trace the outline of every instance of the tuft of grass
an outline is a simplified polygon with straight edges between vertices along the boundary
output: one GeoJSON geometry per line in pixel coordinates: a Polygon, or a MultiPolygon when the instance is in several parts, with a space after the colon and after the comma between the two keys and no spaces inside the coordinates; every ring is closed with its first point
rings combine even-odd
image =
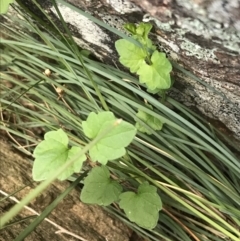
{"type": "MultiPolygon", "coordinates": [[[[89,142],[83,133],[81,124],[92,111],[98,112],[104,110],[111,110],[115,115],[134,124],[138,108],[164,122],[162,131],[153,131],[151,136],[139,132],[127,151],[127,162],[125,157],[109,163],[112,174],[119,180],[124,181],[125,188],[135,190],[143,180],[148,180],[151,184],[156,186],[163,202],[163,206],[157,227],[153,230],[145,230],[128,221],[124,213],[116,205],[105,208],[142,236],[151,240],[162,240],[187,241],[194,240],[208,241],[239,240],[240,212],[240,175],[239,160],[218,136],[218,130],[208,126],[203,120],[187,108],[168,96],[164,105],[156,96],[150,95],[134,76],[99,62],[94,61],[84,56],[74,42],[56,5],[56,9],[68,35],[64,35],[40,6],[36,4],[59,35],[46,28],[43,32],[26,11],[18,11],[22,18],[5,17],[9,21],[1,22],[1,28],[6,32],[1,38],[1,63],[6,67],[1,70],[1,97],[0,101],[1,109],[1,122],[0,126],[15,142],[17,148],[30,156],[34,148],[39,142],[46,131],[62,128],[66,131],[72,144],[87,147],[89,142]],[[148,108],[147,103],[151,103],[153,109],[148,108]],[[46,74],[46,69],[50,70],[51,74],[46,74]],[[41,130],[39,136],[35,130],[41,130]]],[[[112,31],[122,37],[134,41],[127,36],[88,15],[89,19],[112,31]]],[[[34,221],[28,231],[24,231],[24,237],[43,219],[34,221]]],[[[58,2],[66,5],[81,14],[87,14],[60,0],[58,2]]],[[[36,196],[45,188],[40,188],[34,192],[36,196]]],[[[80,175],[91,166],[85,166],[80,175]]],[[[79,175],[75,175],[70,179],[74,181],[79,175]]],[[[151,129],[147,124],[138,120],[143,125],[151,129]]]]}

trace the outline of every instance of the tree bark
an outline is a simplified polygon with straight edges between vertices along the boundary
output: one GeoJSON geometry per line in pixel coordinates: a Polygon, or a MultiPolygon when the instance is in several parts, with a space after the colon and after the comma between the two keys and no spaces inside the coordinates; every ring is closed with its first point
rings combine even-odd
{"type": "MultiPolygon", "coordinates": [[[[67,2],[103,21],[111,26],[123,31],[123,24],[127,22],[138,23],[142,21],[150,21],[154,24],[154,29],[150,37],[155,41],[159,48],[166,52],[170,60],[189,71],[202,80],[202,84],[190,76],[182,73],[178,68],[174,68],[173,75],[175,82],[174,86],[170,91],[169,95],[188,106],[198,110],[202,114],[212,119],[219,121],[220,125],[224,125],[239,139],[240,139],[240,4],[239,0],[213,0],[209,1],[203,0],[132,0],[131,2],[127,0],[81,0],[67,0],[67,2]]],[[[114,47],[114,43],[119,37],[100,27],[66,6],[59,4],[60,10],[65,20],[68,24],[76,40],[79,45],[90,50],[105,63],[121,66],[118,61],[118,57],[114,47]]],[[[56,13],[49,0],[39,1],[51,15],[56,17],[56,13]]],[[[25,3],[30,1],[24,0],[25,3]]]]}
{"type": "MultiPolygon", "coordinates": [[[[234,132],[236,138],[240,138],[240,4],[238,0],[224,1],[215,0],[210,1],[200,0],[131,0],[137,5],[134,5],[128,1],[104,0],[100,2],[95,0],[85,2],[83,1],[70,0],[68,1],[79,8],[89,12],[94,16],[114,27],[123,31],[123,23],[130,22],[138,23],[142,21],[151,21],[156,28],[151,37],[160,48],[167,53],[170,59],[195,75],[201,79],[203,84],[181,73],[176,67],[172,73],[176,81],[174,86],[169,95],[180,101],[186,105],[195,108],[208,117],[218,120],[234,132]]],[[[116,51],[114,49],[114,42],[117,38],[107,31],[103,31],[102,38],[97,42],[89,44],[94,52],[100,55],[102,60],[109,63],[113,60],[117,63],[116,51]]],[[[62,7],[62,12],[65,16],[67,22],[78,28],[79,32],[83,33],[91,30],[84,29],[80,30],[78,26],[80,22],[72,22],[70,15],[66,15],[66,8],[62,7]]],[[[94,35],[95,30],[89,39],[97,39],[94,35]]],[[[84,39],[89,42],[87,38],[84,39]]]]}
{"type": "Polygon", "coordinates": [[[225,97],[222,97],[203,86],[187,78],[178,71],[175,72],[176,80],[176,88],[171,94],[174,98],[178,98],[184,103],[191,106],[194,104],[202,112],[208,116],[219,120],[226,124],[229,128],[235,132],[236,136],[240,137],[240,0],[234,0],[227,1],[219,0],[213,0],[209,1],[203,0],[133,0],[131,1],[151,15],[146,17],[155,23],[157,35],[157,38],[163,47],[169,52],[170,58],[191,72],[218,91],[222,92],[225,97]]]}

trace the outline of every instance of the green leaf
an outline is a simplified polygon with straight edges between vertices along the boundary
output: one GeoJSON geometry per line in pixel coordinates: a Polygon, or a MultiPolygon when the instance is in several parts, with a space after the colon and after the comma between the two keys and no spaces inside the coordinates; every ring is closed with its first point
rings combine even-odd
{"type": "Polygon", "coordinates": [[[97,114],[93,112],[91,112],[88,116],[87,121],[83,121],[82,124],[82,126],[84,133],[87,137],[92,139],[96,137],[104,124],[109,121],[113,121],[113,123],[116,119],[113,113],[111,112],[101,112],[97,114]]]}
{"type": "Polygon", "coordinates": [[[81,201],[85,203],[92,204],[96,204],[106,206],[118,200],[119,196],[122,191],[122,187],[119,183],[115,181],[110,178],[110,173],[107,167],[103,166],[99,167],[94,167],[85,179],[84,182],[84,186],[80,196],[81,201]]]}
{"type": "Polygon", "coordinates": [[[171,82],[170,73],[172,69],[171,63],[169,61],[166,57],[164,53],[159,53],[158,51],[154,51],[154,52],[151,58],[152,65],[148,65],[146,62],[142,64],[137,72],[137,73],[140,77],[140,82],[146,84],[147,88],[151,90],[152,91],[156,89],[169,89],[171,86],[171,82]]]}
{"type": "Polygon", "coordinates": [[[148,229],[153,229],[157,224],[159,217],[159,211],[162,207],[162,203],[160,198],[158,194],[157,193],[157,188],[151,185],[149,185],[146,181],[139,186],[137,194],[133,192],[129,191],[129,192],[122,193],[119,198],[120,198],[119,206],[123,209],[130,221],[134,222],[141,227],[148,229]]]}
{"type": "Polygon", "coordinates": [[[149,32],[151,31],[152,27],[153,26],[149,23],[141,23],[137,26],[136,30],[136,34],[143,37],[144,40],[147,41],[149,32]]]}
{"type": "Polygon", "coordinates": [[[150,50],[151,54],[156,50],[156,46],[153,45],[151,40],[149,39],[147,39],[146,44],[146,46],[149,52],[150,50]]]}
{"type": "Polygon", "coordinates": [[[123,25],[126,30],[130,33],[134,35],[136,34],[136,25],[132,23],[128,23],[123,25]]]}
{"type": "Polygon", "coordinates": [[[7,13],[9,5],[9,4],[14,2],[14,0],[0,0],[0,14],[4,14],[7,13]]]}
{"type": "Polygon", "coordinates": [[[115,46],[117,51],[120,56],[119,60],[121,64],[131,69],[129,70],[133,73],[137,72],[137,71],[141,65],[145,63],[145,59],[147,55],[144,50],[140,47],[124,39],[120,39],[115,42],[115,46]]]}
{"type": "Polygon", "coordinates": [[[134,35],[133,38],[135,39],[140,43],[142,43],[140,44],[146,48],[144,49],[147,49],[149,53],[150,54],[151,54],[156,50],[156,46],[153,45],[151,40],[150,39],[144,40],[143,37],[136,35],[134,35]]]}
{"type": "Polygon", "coordinates": [[[152,43],[152,42],[148,37],[149,32],[151,31],[152,25],[149,23],[140,23],[137,27],[136,24],[130,23],[128,23],[124,25],[124,28],[133,35],[132,37],[138,41],[149,50],[152,52],[155,50],[156,50],[156,48],[152,43]]]}
{"type": "MultiPolygon", "coordinates": [[[[136,129],[133,125],[128,123],[122,120],[121,123],[115,126],[113,130],[105,135],[95,146],[90,149],[89,154],[92,161],[97,161],[105,165],[109,160],[113,160],[118,158],[122,156],[126,153],[125,147],[129,145],[133,139],[136,134],[136,129]]],[[[87,120],[82,122],[83,130],[86,136],[90,138],[94,138],[109,127],[117,120],[111,112],[101,112],[97,114],[93,112],[91,112],[88,117],[87,120]]]]}
{"type": "MultiPolygon", "coordinates": [[[[136,116],[144,122],[153,129],[156,130],[161,130],[163,126],[163,124],[160,120],[153,116],[143,111],[139,110],[136,116]]],[[[139,122],[136,123],[136,128],[140,131],[144,133],[151,134],[152,134],[152,131],[144,126],[139,122]]]]}
{"type": "MultiPolygon", "coordinates": [[[[76,154],[80,152],[81,148],[79,147],[73,147],[70,149],[68,149],[68,137],[65,132],[61,129],[55,131],[51,131],[45,134],[44,138],[45,140],[39,143],[35,149],[33,154],[35,158],[32,172],[34,181],[41,181],[49,178],[52,173],[66,162],[74,158],[76,154]]],[[[60,180],[65,180],[75,172],[79,172],[81,170],[82,164],[86,159],[85,155],[80,157],[70,166],[57,178],[60,180]]]]}

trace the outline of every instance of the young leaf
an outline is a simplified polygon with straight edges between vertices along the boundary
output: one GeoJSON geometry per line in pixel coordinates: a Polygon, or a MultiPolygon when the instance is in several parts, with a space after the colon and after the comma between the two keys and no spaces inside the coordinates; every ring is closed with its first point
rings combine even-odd
{"type": "Polygon", "coordinates": [[[171,82],[170,73],[172,69],[171,63],[169,61],[166,57],[164,53],[159,53],[158,51],[154,51],[154,52],[151,58],[152,65],[148,65],[147,63],[143,63],[138,70],[137,73],[140,77],[140,82],[146,84],[148,89],[152,90],[152,91],[156,89],[169,89],[171,86],[171,82]]]}
{"type": "Polygon", "coordinates": [[[107,122],[112,121],[114,122],[116,119],[113,113],[111,112],[101,112],[97,114],[93,112],[91,112],[88,117],[87,120],[82,122],[82,125],[84,133],[87,137],[92,139],[96,137],[98,134],[103,125],[107,122]]]}
{"type": "Polygon", "coordinates": [[[140,23],[136,29],[136,34],[143,37],[144,40],[147,41],[149,32],[151,31],[152,27],[153,26],[149,23],[140,23]]]}
{"type": "MultiPolygon", "coordinates": [[[[66,162],[71,159],[75,157],[75,155],[82,149],[79,147],[73,147],[70,149],[68,149],[68,137],[65,132],[61,128],[57,131],[51,131],[45,134],[44,138],[45,140],[39,143],[35,149],[33,154],[35,158],[33,165],[33,169],[32,172],[34,181],[41,181],[46,179],[58,168],[66,162]]],[[[79,172],[81,170],[82,164],[86,159],[85,155],[80,157],[70,166],[57,178],[60,180],[65,180],[75,172],[79,172]]]]}
{"type": "Polygon", "coordinates": [[[144,50],[140,47],[124,39],[120,39],[115,42],[115,47],[120,57],[119,59],[120,63],[129,68],[132,73],[135,73],[144,62],[145,64],[145,59],[147,55],[144,50]]]}
{"type": "MultiPolygon", "coordinates": [[[[104,165],[108,162],[107,161],[116,159],[122,156],[126,153],[125,147],[128,146],[133,139],[136,133],[136,128],[132,125],[122,120],[121,123],[114,127],[114,129],[105,135],[95,146],[90,149],[89,154],[92,161],[97,161],[104,165]]],[[[88,117],[87,120],[82,122],[83,130],[86,136],[90,138],[94,138],[100,133],[101,133],[114,123],[116,119],[111,112],[101,112],[97,114],[93,112],[91,112],[88,117]]]]}
{"type": "MultiPolygon", "coordinates": [[[[163,124],[160,120],[153,116],[143,111],[139,110],[136,116],[143,121],[153,129],[156,130],[161,130],[163,126],[163,124]]],[[[144,133],[151,134],[152,134],[152,131],[141,124],[142,123],[137,122],[136,124],[136,128],[140,131],[144,133]]]]}
{"type": "Polygon", "coordinates": [[[150,39],[144,40],[143,37],[136,35],[135,35],[132,37],[142,44],[142,46],[144,46],[149,52],[151,54],[156,50],[156,46],[153,45],[151,40],[150,39]]]}
{"type": "Polygon", "coordinates": [[[129,191],[129,192],[122,193],[119,198],[120,198],[119,206],[123,209],[130,221],[134,222],[141,227],[148,229],[153,229],[157,224],[159,216],[159,211],[162,207],[162,203],[160,198],[158,194],[157,193],[157,188],[151,185],[149,185],[146,181],[139,186],[137,194],[133,192],[129,191]]]}
{"type": "Polygon", "coordinates": [[[81,201],[85,203],[92,204],[96,204],[106,206],[118,200],[119,196],[122,191],[122,187],[119,183],[115,181],[110,178],[110,173],[107,167],[103,166],[99,167],[94,167],[85,179],[84,182],[84,186],[80,196],[81,201]]]}
{"type": "Polygon", "coordinates": [[[156,46],[153,45],[151,40],[148,37],[148,35],[152,27],[152,25],[148,23],[140,23],[137,27],[136,24],[130,23],[128,23],[124,25],[124,28],[133,35],[131,36],[138,41],[144,46],[152,53],[155,49],[156,51],[156,46]]]}
{"type": "Polygon", "coordinates": [[[134,35],[136,34],[136,25],[132,23],[127,23],[123,25],[126,30],[130,33],[134,35]]]}

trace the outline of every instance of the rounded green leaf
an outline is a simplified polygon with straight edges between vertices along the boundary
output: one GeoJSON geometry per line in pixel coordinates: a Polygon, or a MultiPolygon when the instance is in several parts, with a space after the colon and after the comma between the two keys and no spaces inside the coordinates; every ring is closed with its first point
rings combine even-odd
{"type": "MultiPolygon", "coordinates": [[[[45,134],[45,140],[38,144],[38,145],[35,149],[33,154],[35,158],[33,165],[32,173],[34,181],[41,181],[46,179],[50,177],[54,171],[68,161],[72,159],[81,151],[81,147],[73,147],[70,149],[68,149],[68,137],[65,132],[61,128],[57,131],[51,131],[45,134]]],[[[85,154],[77,159],[74,163],[67,168],[58,177],[59,180],[65,180],[75,172],[79,172],[81,170],[82,164],[86,159],[85,154]]]]}
{"type": "Polygon", "coordinates": [[[147,55],[143,49],[128,41],[124,39],[121,39],[115,42],[115,47],[120,57],[119,59],[120,63],[129,68],[132,73],[135,73],[144,62],[145,64],[145,59],[147,55]]]}
{"type": "MultiPolygon", "coordinates": [[[[121,120],[121,123],[117,125],[99,141],[88,151],[92,161],[97,161],[104,165],[110,160],[116,159],[124,155],[126,151],[125,147],[129,145],[133,139],[136,134],[136,128],[131,124],[121,120]]],[[[111,112],[102,112],[98,114],[92,114],[92,112],[84,123],[83,121],[83,130],[85,134],[89,137],[94,138],[100,133],[104,132],[107,128],[111,126],[116,119],[111,112]]]]}
{"type": "Polygon", "coordinates": [[[120,200],[119,204],[120,208],[122,208],[129,219],[130,221],[134,222],[141,227],[148,229],[153,229],[157,224],[159,217],[159,211],[162,207],[162,203],[160,198],[158,194],[157,193],[157,188],[151,185],[150,185],[146,182],[144,182],[144,183],[140,185],[138,189],[138,193],[131,192],[127,192],[123,193],[119,196],[120,200]]]}
{"type": "MultiPolygon", "coordinates": [[[[163,126],[163,124],[160,120],[153,116],[143,111],[139,110],[136,116],[144,122],[154,130],[161,130],[163,126]]],[[[136,123],[136,128],[140,131],[144,133],[151,134],[153,134],[152,133],[151,129],[148,128],[143,125],[139,122],[136,123]]]]}
{"type": "MultiPolygon", "coordinates": [[[[116,159],[122,157],[126,152],[125,147],[127,147],[131,142],[136,134],[136,128],[132,125],[124,121],[123,121],[118,125],[110,132],[103,138],[92,148],[90,149],[89,153],[92,160],[93,161],[98,161],[104,165],[108,162],[107,161],[116,159]]],[[[107,122],[108,126],[113,123],[111,122],[107,122]]],[[[105,129],[106,125],[101,129],[105,129]]]]}
{"type": "Polygon", "coordinates": [[[92,204],[96,204],[105,206],[109,205],[115,201],[117,201],[121,192],[122,192],[122,187],[119,183],[115,181],[110,178],[110,174],[108,168],[104,166],[100,166],[102,167],[94,167],[85,179],[84,182],[84,187],[81,193],[80,198],[84,203],[92,204]]]}
{"type": "Polygon", "coordinates": [[[101,112],[97,114],[93,112],[91,112],[88,116],[87,120],[82,122],[82,127],[85,135],[90,138],[92,139],[96,137],[104,124],[108,121],[113,121],[116,119],[112,112],[105,111],[107,112],[101,112]]]}
{"type": "Polygon", "coordinates": [[[154,51],[154,52],[151,58],[152,65],[148,65],[147,63],[143,63],[140,67],[137,72],[140,78],[139,79],[141,83],[145,83],[148,89],[152,91],[156,89],[169,89],[171,86],[171,82],[170,73],[172,69],[171,63],[169,61],[166,57],[164,53],[159,53],[158,51],[154,51]]]}

